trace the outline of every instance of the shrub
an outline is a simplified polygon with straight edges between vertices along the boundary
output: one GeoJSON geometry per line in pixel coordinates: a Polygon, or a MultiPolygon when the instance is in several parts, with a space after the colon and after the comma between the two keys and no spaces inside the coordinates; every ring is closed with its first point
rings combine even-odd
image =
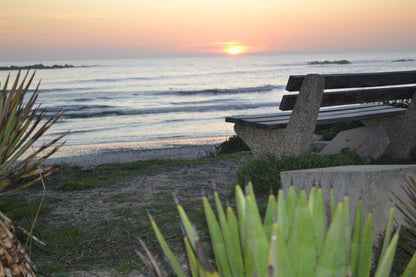
{"type": "Polygon", "coordinates": [[[235,135],[231,137],[230,137],[225,141],[220,144],[220,145],[216,147],[217,153],[218,154],[230,154],[243,151],[250,151],[250,149],[241,138],[235,135]]]}
{"type": "Polygon", "coordinates": [[[248,181],[251,181],[256,192],[268,192],[271,187],[276,192],[280,187],[280,172],[285,171],[302,169],[317,168],[355,164],[364,164],[365,161],[359,156],[357,154],[346,149],[346,150],[339,154],[332,156],[324,156],[313,153],[312,152],[302,156],[286,156],[279,159],[272,155],[268,155],[263,158],[257,158],[250,161],[240,167],[237,172],[237,179],[239,184],[244,184],[248,181]]]}
{"type": "MultiPolygon", "coordinates": [[[[249,185],[245,194],[238,185],[235,192],[237,213],[229,206],[224,210],[217,193],[215,193],[215,203],[217,214],[215,214],[207,198],[203,196],[203,204],[215,259],[215,267],[211,262],[197,233],[180,204],[177,205],[184,232],[184,240],[191,276],[291,276],[295,277],[312,276],[369,276],[372,263],[372,226],[373,222],[371,212],[364,222],[362,201],[358,202],[353,229],[350,225],[348,197],[336,205],[333,197],[331,197],[329,211],[326,211],[321,189],[312,188],[308,199],[304,190],[298,196],[293,187],[290,188],[286,199],[283,192],[278,192],[278,201],[270,194],[264,220],[260,215],[251,185],[249,185]],[[331,215],[328,222],[327,214],[331,215]]],[[[388,276],[392,268],[399,233],[392,234],[393,207],[387,225],[379,262],[375,269],[375,277],[388,276]]],[[[177,276],[187,276],[167,243],[155,221],[151,218],[151,223],[161,247],[177,276]]],[[[163,276],[164,272],[145,244],[142,243],[148,257],[138,253],[155,276],[163,276]]],[[[402,276],[414,276],[416,268],[416,255],[414,255],[402,276]]]]}

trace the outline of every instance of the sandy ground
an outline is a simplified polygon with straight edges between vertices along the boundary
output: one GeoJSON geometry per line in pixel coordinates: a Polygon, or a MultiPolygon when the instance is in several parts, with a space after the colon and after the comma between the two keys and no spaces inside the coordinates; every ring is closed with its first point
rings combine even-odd
{"type": "Polygon", "coordinates": [[[228,138],[226,137],[211,137],[209,138],[186,139],[176,140],[169,140],[154,142],[139,142],[121,143],[101,144],[97,145],[69,146],[65,145],[56,153],[43,163],[44,165],[59,164],[64,164],[74,166],[85,166],[103,164],[131,162],[139,160],[177,158],[188,159],[194,159],[212,154],[215,150],[215,147],[228,138]]]}
{"type": "MultiPolygon", "coordinates": [[[[129,225],[138,227],[127,231],[134,237],[138,236],[152,238],[153,234],[150,230],[146,211],[153,211],[157,215],[158,205],[165,203],[174,204],[172,194],[176,195],[186,205],[197,205],[202,207],[201,195],[212,196],[214,188],[224,200],[232,197],[233,188],[237,182],[236,177],[236,170],[248,159],[244,156],[238,158],[207,161],[183,166],[176,166],[153,172],[128,177],[110,186],[78,191],[48,191],[46,203],[48,209],[54,212],[45,219],[57,229],[63,226],[78,226],[85,232],[97,236],[97,241],[105,236],[107,240],[112,242],[107,246],[110,251],[101,251],[101,242],[89,241],[92,252],[98,254],[87,258],[92,259],[91,270],[78,271],[79,266],[86,267],[82,257],[77,261],[73,260],[69,254],[65,259],[71,263],[69,276],[148,276],[145,268],[122,274],[116,272],[112,269],[106,268],[105,264],[115,257],[129,256],[133,261],[140,261],[135,252],[139,247],[138,242],[132,243],[119,236],[127,219],[129,225]],[[110,224],[115,227],[108,229],[104,228],[110,224]],[[143,234],[140,228],[147,231],[143,234]]],[[[159,158],[176,158],[193,159],[205,156],[215,150],[215,145],[206,145],[184,145],[176,147],[136,150],[130,149],[107,149],[85,155],[78,155],[53,158],[48,162],[54,164],[60,163],[87,167],[93,165],[109,163],[116,163],[159,158]]],[[[45,262],[56,263],[62,260],[55,257],[35,257],[35,262],[45,262]]]]}
{"type": "Polygon", "coordinates": [[[64,164],[74,166],[84,166],[104,164],[123,163],[141,160],[178,158],[183,159],[195,159],[201,157],[207,156],[215,150],[215,145],[182,145],[182,146],[162,148],[144,149],[120,148],[101,149],[95,152],[57,157],[53,156],[42,164],[44,165],[57,164],[64,164]]]}

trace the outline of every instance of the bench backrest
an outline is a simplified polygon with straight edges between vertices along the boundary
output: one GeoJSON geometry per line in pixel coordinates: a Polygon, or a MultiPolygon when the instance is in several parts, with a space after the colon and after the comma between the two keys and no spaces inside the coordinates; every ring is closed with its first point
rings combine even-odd
{"type": "MultiPolygon", "coordinates": [[[[337,89],[336,91],[324,92],[321,104],[322,107],[327,106],[344,105],[360,103],[380,102],[398,100],[411,99],[416,90],[416,70],[414,71],[388,72],[372,73],[342,74],[324,74],[325,82],[325,89],[337,89]]],[[[299,91],[305,75],[292,75],[289,78],[286,88],[287,91],[299,91]]],[[[280,110],[292,110],[297,99],[297,95],[284,95],[280,104],[280,110]]]]}

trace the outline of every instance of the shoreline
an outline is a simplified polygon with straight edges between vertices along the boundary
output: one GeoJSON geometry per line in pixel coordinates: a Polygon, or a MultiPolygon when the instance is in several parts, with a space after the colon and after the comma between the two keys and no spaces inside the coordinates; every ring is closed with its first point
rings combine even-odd
{"type": "Polygon", "coordinates": [[[90,145],[68,146],[63,146],[52,156],[41,164],[45,166],[54,165],[60,165],[79,166],[83,167],[94,166],[102,164],[108,164],[132,162],[140,160],[157,159],[195,159],[209,155],[215,151],[215,147],[228,138],[228,136],[224,137],[216,137],[191,139],[169,140],[141,142],[114,143],[90,145]]]}

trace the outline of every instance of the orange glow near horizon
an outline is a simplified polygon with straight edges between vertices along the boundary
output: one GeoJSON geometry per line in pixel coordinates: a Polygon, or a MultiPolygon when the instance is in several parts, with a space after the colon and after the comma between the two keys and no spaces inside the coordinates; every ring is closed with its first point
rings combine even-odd
{"type": "Polygon", "coordinates": [[[242,54],[246,52],[246,47],[241,45],[232,45],[234,46],[229,46],[224,49],[223,51],[228,54],[231,55],[238,55],[242,54]]]}
{"type": "Polygon", "coordinates": [[[2,43],[0,54],[0,61],[14,59],[32,59],[113,57],[206,55],[239,55],[261,53],[292,52],[340,52],[362,50],[379,51],[384,49],[398,51],[407,50],[416,51],[416,36],[408,35],[414,33],[416,0],[340,0],[336,1],[322,0],[309,1],[305,0],[256,0],[212,0],[208,1],[196,0],[179,0],[175,1],[157,0],[89,0],[58,1],[54,0],[4,0],[0,10],[0,39],[2,43]]]}

